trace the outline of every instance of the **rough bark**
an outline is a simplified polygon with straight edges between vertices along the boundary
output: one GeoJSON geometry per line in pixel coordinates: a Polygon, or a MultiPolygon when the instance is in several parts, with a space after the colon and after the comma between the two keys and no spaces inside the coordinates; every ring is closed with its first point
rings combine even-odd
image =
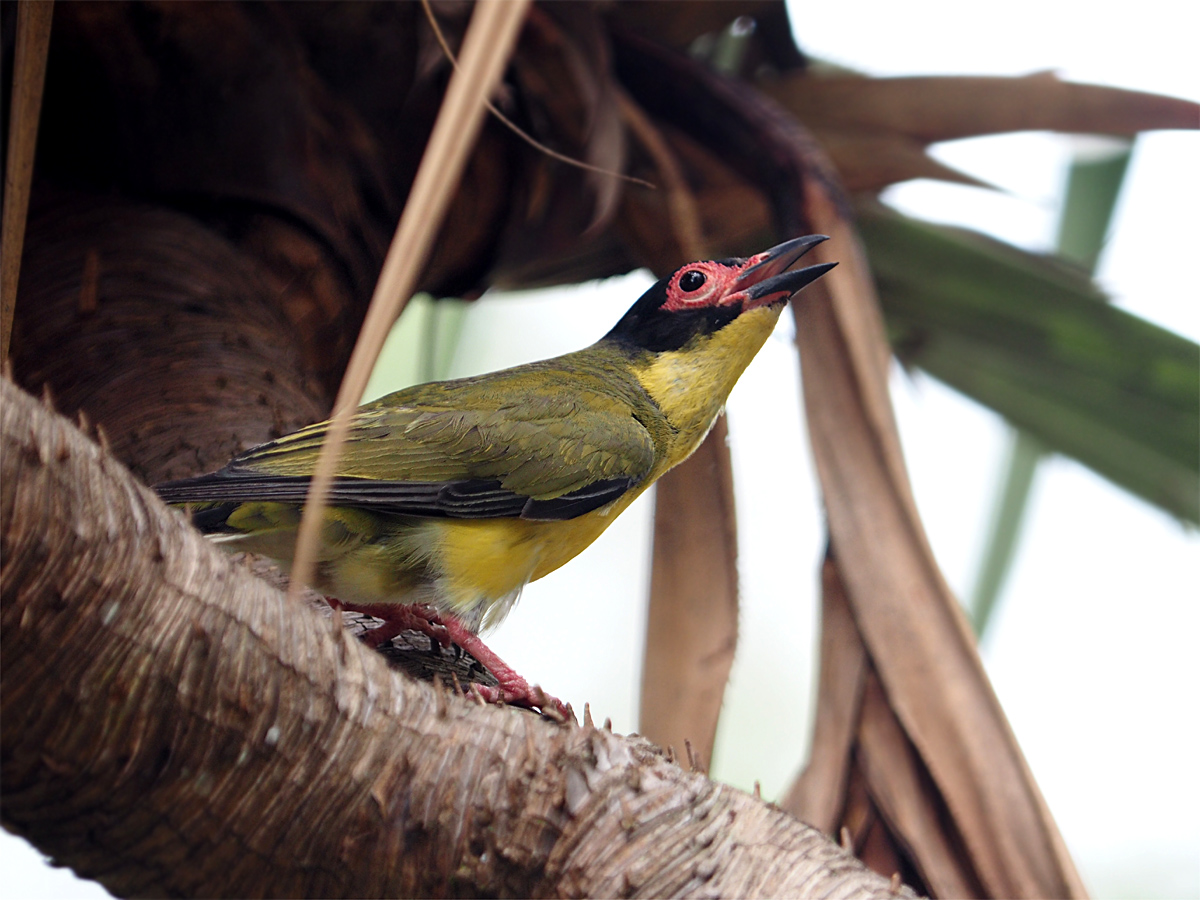
{"type": "Polygon", "coordinates": [[[277,220],[259,217],[273,235],[268,251],[256,258],[192,217],[173,210],[109,198],[63,192],[36,209],[31,225],[16,321],[14,366],[19,382],[37,394],[48,386],[58,407],[71,416],[80,411],[104,428],[116,456],[150,484],[218,468],[237,452],[322,418],[331,403],[330,376],[339,377],[346,355],[337,338],[353,315],[344,293],[307,274],[329,270],[314,248],[307,267],[293,266],[287,274],[260,261],[262,257],[298,256],[304,238],[277,220]]]}
{"type": "Polygon", "coordinates": [[[493,895],[514,896],[890,896],[893,888],[813,830],[775,808],[677,767],[644,739],[620,737],[589,725],[557,725],[519,710],[486,708],[399,675],[348,635],[236,567],[69,423],[3,380],[0,513],[4,730],[0,750],[4,824],[58,860],[122,895],[281,896],[493,895]]]}

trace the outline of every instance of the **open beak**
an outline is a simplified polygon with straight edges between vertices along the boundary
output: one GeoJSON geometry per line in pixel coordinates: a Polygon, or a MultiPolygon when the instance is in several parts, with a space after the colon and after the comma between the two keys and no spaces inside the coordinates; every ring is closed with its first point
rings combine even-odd
{"type": "Polygon", "coordinates": [[[782,243],[747,260],[747,266],[739,276],[734,286],[735,292],[729,299],[743,299],[744,310],[787,300],[795,293],[833,268],[837,263],[824,263],[792,271],[784,271],[816,245],[828,239],[825,235],[810,235],[782,243]]]}

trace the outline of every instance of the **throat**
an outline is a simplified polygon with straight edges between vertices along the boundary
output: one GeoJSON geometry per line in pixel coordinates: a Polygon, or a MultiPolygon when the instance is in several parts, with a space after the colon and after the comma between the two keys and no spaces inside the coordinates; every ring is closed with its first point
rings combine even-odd
{"type": "Polygon", "coordinates": [[[694,450],[709,432],[739,377],[770,335],[782,309],[782,304],[749,311],[713,334],[700,336],[681,349],[653,354],[636,372],[643,387],[660,409],[675,433],[669,453],[668,467],[681,462],[694,450]]]}
{"type": "Polygon", "coordinates": [[[676,464],[691,453],[706,436],[723,408],[732,384],[725,389],[713,379],[714,374],[702,361],[690,358],[686,353],[673,352],[658,355],[650,365],[638,375],[647,392],[655,401],[671,428],[670,465],[676,464]],[[700,390],[692,386],[698,383],[706,383],[707,389],[700,390]]]}

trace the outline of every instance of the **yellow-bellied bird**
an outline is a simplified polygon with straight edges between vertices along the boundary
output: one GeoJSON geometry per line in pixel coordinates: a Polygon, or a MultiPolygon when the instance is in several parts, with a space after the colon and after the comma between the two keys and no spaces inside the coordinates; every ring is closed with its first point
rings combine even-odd
{"type": "MultiPolygon", "coordinates": [[[[824,237],[808,235],[750,257],[687,264],[649,289],[605,336],[585,350],[477,377],[413,386],[364,405],[356,411],[324,514],[315,586],[345,607],[385,619],[368,637],[375,646],[412,627],[460,646],[496,675],[500,687],[484,693],[490,699],[541,706],[554,700],[529,685],[485,646],[476,633],[501,621],[525,584],[552,572],[582,551],[652,482],[690,455],[711,429],[737,379],[770,335],[788,298],[832,267],[826,264],[784,271],[824,237]]],[[[215,473],[157,486],[164,501],[191,506],[194,524],[233,550],[259,553],[287,565],[292,558],[300,517],[327,423],[320,423],[246,451],[215,473]]]]}

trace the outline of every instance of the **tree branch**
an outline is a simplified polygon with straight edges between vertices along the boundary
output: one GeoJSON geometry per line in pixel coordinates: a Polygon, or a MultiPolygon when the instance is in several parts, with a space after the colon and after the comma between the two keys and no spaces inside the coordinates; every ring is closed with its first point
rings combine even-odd
{"type": "Polygon", "coordinates": [[[643,739],[620,737],[587,725],[556,725],[520,710],[484,708],[388,670],[383,660],[317,615],[239,569],[67,422],[3,379],[0,535],[2,738],[3,825],[117,894],[348,896],[479,894],[534,896],[793,895],[887,897],[893,888],[811,829],[775,808],[679,768],[643,739]]]}

